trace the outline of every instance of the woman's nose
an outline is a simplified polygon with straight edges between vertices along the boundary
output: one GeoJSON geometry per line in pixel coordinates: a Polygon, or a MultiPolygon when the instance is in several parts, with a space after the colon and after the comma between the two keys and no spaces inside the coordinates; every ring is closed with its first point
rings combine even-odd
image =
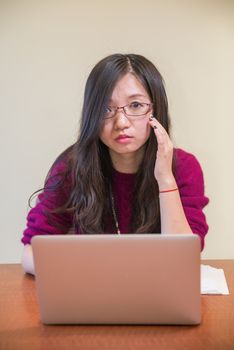
{"type": "Polygon", "coordinates": [[[118,129],[122,129],[128,127],[130,123],[129,120],[125,114],[123,110],[120,109],[116,111],[115,120],[115,127],[118,129]]]}

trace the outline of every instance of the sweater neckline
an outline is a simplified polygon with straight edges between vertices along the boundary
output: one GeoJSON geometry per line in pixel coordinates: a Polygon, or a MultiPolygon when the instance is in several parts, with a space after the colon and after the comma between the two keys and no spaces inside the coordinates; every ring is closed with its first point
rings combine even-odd
{"type": "Polygon", "coordinates": [[[136,176],[136,173],[124,173],[117,170],[113,168],[113,175],[116,176],[130,178],[130,177],[132,178],[136,176]]]}
{"type": "Polygon", "coordinates": [[[136,177],[136,173],[124,173],[120,172],[115,169],[113,169],[112,174],[112,180],[114,184],[117,183],[121,184],[119,183],[125,184],[130,186],[134,181],[136,177]]]}

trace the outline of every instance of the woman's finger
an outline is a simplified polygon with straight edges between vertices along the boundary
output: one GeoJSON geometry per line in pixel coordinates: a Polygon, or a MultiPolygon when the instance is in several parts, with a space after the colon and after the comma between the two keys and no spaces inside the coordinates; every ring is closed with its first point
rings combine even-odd
{"type": "Polygon", "coordinates": [[[152,117],[149,118],[149,122],[151,126],[155,129],[157,129],[163,134],[167,133],[165,129],[161,124],[156,118],[152,116],[152,117]]]}
{"type": "Polygon", "coordinates": [[[165,142],[169,137],[166,131],[160,123],[154,118],[150,117],[149,119],[149,123],[154,130],[158,142],[161,143],[165,142]]]}
{"type": "Polygon", "coordinates": [[[155,118],[157,117],[151,116],[149,119],[149,121],[153,123],[156,127],[162,131],[166,132],[165,128],[164,128],[160,122],[155,118]]]}

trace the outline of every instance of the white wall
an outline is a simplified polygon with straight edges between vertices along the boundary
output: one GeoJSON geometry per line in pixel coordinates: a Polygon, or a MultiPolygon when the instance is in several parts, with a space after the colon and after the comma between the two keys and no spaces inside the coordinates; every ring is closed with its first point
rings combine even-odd
{"type": "Polygon", "coordinates": [[[27,200],[31,193],[42,186],[49,167],[60,152],[76,140],[85,81],[91,69],[100,59],[109,54],[118,52],[142,54],[154,62],[165,78],[173,126],[173,138],[175,145],[195,154],[200,161],[204,171],[206,187],[206,193],[210,198],[210,203],[205,212],[210,226],[203,258],[234,258],[233,201],[234,197],[233,172],[233,123],[234,49],[233,45],[234,23],[234,7],[232,1],[195,1],[120,0],[52,1],[0,0],[0,61],[1,179],[0,262],[19,262],[22,250],[21,237],[26,222],[27,200]]]}

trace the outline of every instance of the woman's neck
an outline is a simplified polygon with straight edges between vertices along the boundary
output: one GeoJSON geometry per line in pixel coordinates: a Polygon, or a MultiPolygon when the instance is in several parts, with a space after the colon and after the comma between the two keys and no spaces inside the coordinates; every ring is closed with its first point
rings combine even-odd
{"type": "Polygon", "coordinates": [[[122,154],[116,153],[111,150],[110,151],[110,157],[111,157],[114,169],[122,173],[127,173],[131,174],[132,173],[136,173],[138,170],[143,157],[144,152],[143,148],[142,150],[138,150],[138,152],[136,153],[132,153],[122,154]]]}

